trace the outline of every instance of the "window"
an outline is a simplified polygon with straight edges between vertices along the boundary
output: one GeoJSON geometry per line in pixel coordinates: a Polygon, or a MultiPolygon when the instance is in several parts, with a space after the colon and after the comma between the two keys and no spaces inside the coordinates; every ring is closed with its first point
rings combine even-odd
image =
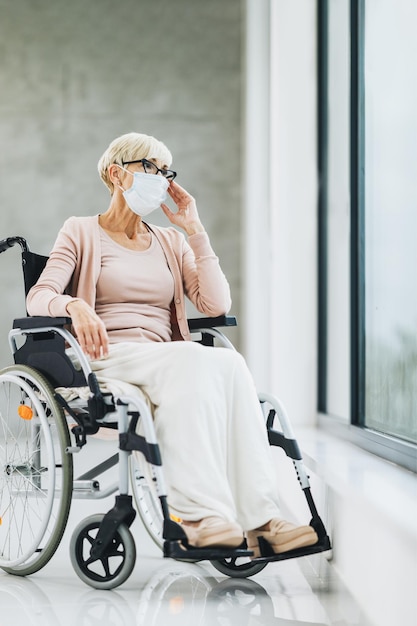
{"type": "Polygon", "coordinates": [[[417,417],[417,187],[415,175],[417,167],[417,75],[412,63],[417,54],[417,42],[413,32],[417,17],[417,4],[413,0],[320,0],[319,5],[319,162],[321,181],[319,205],[319,284],[319,360],[319,409],[327,417],[324,421],[344,425],[346,432],[363,446],[416,471],[417,417]]]}
{"type": "Polygon", "coordinates": [[[365,90],[364,99],[364,215],[365,333],[365,395],[364,418],[366,426],[417,443],[417,182],[417,75],[413,59],[417,58],[417,41],[415,37],[415,26],[417,22],[417,3],[413,0],[367,0],[365,6],[363,76],[365,90]]]}

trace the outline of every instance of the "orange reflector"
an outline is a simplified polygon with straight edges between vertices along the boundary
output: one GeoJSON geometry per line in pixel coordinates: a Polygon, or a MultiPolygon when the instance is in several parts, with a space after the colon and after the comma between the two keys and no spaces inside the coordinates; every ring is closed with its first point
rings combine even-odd
{"type": "Polygon", "coordinates": [[[20,417],[25,420],[31,420],[33,416],[33,412],[32,408],[24,404],[20,404],[17,411],[20,417]]]}
{"type": "Polygon", "coordinates": [[[170,516],[171,520],[177,523],[181,523],[182,521],[182,519],[172,514],[170,514],[170,516]]]}
{"type": "Polygon", "coordinates": [[[0,517],[0,527],[2,524],[2,517],[0,517]]]}
{"type": "Polygon", "coordinates": [[[184,601],[182,597],[181,596],[177,596],[172,598],[169,601],[169,613],[172,615],[177,615],[184,611],[184,601]]]}

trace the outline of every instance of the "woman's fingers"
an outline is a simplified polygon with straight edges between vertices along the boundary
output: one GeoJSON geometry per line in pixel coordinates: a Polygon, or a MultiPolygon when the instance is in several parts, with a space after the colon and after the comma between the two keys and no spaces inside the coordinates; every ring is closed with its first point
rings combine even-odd
{"type": "Polygon", "coordinates": [[[169,220],[172,214],[173,216],[174,214],[166,204],[162,203],[161,206],[162,209],[166,216],[167,216],[169,220]]]}
{"type": "Polygon", "coordinates": [[[108,354],[108,335],[104,324],[91,307],[81,300],[78,300],[67,305],[67,309],[72,319],[72,323],[75,334],[83,352],[88,355],[91,359],[97,359],[108,354]]]}
{"type": "Polygon", "coordinates": [[[87,348],[89,356],[93,359],[97,359],[107,355],[108,348],[107,343],[107,338],[103,336],[102,330],[98,324],[97,326],[92,328],[91,331],[89,341],[87,348]]]}
{"type": "Polygon", "coordinates": [[[108,343],[107,334],[100,320],[100,322],[88,326],[87,332],[84,333],[84,350],[90,358],[95,359],[101,358],[103,356],[107,356],[108,352],[108,343]]]}
{"type": "Polygon", "coordinates": [[[176,183],[172,182],[168,188],[168,192],[171,197],[175,203],[191,203],[194,199],[186,190],[176,183]]]}

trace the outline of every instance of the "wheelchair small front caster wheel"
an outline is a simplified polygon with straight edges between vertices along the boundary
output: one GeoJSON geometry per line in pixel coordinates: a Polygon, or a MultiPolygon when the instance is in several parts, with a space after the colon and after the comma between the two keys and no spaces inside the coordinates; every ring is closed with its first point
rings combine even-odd
{"type": "Polygon", "coordinates": [[[254,575],[266,568],[267,562],[254,562],[246,557],[232,557],[215,561],[211,561],[213,567],[222,573],[233,578],[246,578],[254,575]]]}
{"type": "Polygon", "coordinates": [[[103,555],[98,558],[91,557],[91,548],[97,535],[101,522],[104,518],[104,514],[97,514],[84,519],[75,529],[70,542],[70,556],[73,567],[79,578],[89,585],[97,589],[113,589],[126,581],[132,572],[136,561],[136,550],[133,537],[129,529],[123,523],[119,526],[115,536],[103,555]]]}

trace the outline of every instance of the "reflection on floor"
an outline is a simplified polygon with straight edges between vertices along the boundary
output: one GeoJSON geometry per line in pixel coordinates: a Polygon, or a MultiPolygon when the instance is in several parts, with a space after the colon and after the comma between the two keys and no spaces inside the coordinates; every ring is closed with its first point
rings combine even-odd
{"type": "Polygon", "coordinates": [[[324,556],[272,564],[252,579],[232,579],[224,577],[209,564],[189,564],[164,560],[136,522],[134,528],[139,554],[134,572],[126,583],[114,591],[97,591],[83,584],[72,570],[64,541],[51,563],[37,574],[27,578],[20,578],[0,573],[0,626],[180,626],[313,626],[324,625],[351,626],[371,626],[333,573],[324,556]]]}
{"type": "Polygon", "coordinates": [[[74,527],[88,515],[109,510],[115,501],[111,497],[100,501],[74,500],[64,538],[55,556],[44,569],[28,578],[10,576],[0,571],[0,626],[256,626],[372,626],[338,579],[331,565],[323,555],[271,564],[251,579],[231,579],[221,574],[208,563],[192,564],[177,562],[163,558],[160,551],[148,536],[140,521],[136,519],[132,527],[138,554],[135,569],[130,577],[123,585],[112,591],[97,591],[86,585],[74,574],[69,557],[69,543],[74,527]]]}

